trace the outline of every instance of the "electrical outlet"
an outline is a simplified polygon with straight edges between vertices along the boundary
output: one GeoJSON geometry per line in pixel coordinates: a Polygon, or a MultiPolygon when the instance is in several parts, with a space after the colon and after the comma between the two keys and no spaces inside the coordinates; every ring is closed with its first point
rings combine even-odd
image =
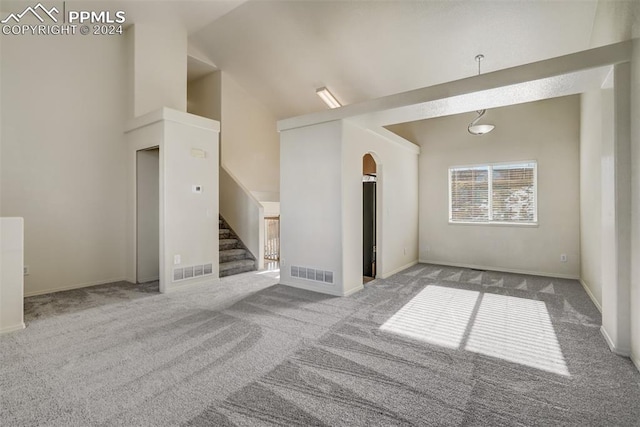
{"type": "Polygon", "coordinates": [[[404,255],[408,254],[407,253],[407,249],[405,246],[404,251],[404,255]]]}
{"type": "Polygon", "coordinates": [[[564,263],[568,261],[568,259],[567,254],[561,254],[560,257],[560,261],[564,263]]]}
{"type": "Polygon", "coordinates": [[[27,265],[23,266],[23,275],[26,276],[30,274],[30,271],[29,266],[25,266],[27,265]]]}
{"type": "Polygon", "coordinates": [[[181,264],[181,255],[177,254],[179,255],[174,255],[174,265],[178,265],[181,264]]]}

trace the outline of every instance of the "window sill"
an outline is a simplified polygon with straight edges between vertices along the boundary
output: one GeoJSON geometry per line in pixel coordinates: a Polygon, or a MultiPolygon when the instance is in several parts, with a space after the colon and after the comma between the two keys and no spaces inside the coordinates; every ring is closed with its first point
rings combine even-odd
{"type": "Polygon", "coordinates": [[[469,222],[449,221],[449,225],[475,226],[484,226],[513,227],[532,228],[536,228],[540,225],[538,222],[532,223],[524,223],[502,222],[469,222]]]}

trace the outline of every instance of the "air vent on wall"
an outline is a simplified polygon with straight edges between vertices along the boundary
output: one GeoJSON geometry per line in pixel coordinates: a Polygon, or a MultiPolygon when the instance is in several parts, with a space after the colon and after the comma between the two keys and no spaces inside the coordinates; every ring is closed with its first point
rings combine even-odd
{"type": "Polygon", "coordinates": [[[291,266],[290,273],[292,277],[314,281],[326,283],[333,283],[333,272],[323,270],[304,267],[296,266],[291,266]]]}
{"type": "Polygon", "coordinates": [[[213,263],[208,263],[203,265],[199,265],[181,268],[174,268],[173,273],[173,282],[184,280],[191,279],[195,277],[205,276],[213,274],[213,263]]]}
{"type": "Polygon", "coordinates": [[[193,267],[194,271],[194,275],[195,277],[202,276],[203,274],[203,267],[202,265],[198,265],[193,267]]]}
{"type": "Polygon", "coordinates": [[[212,274],[212,265],[210,262],[209,264],[205,264],[203,267],[203,274],[206,275],[212,274]]]}

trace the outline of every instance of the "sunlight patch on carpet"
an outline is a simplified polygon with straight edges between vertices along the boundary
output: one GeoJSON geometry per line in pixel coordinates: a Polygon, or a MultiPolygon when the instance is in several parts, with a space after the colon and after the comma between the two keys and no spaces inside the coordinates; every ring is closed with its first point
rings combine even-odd
{"type": "Polygon", "coordinates": [[[465,349],[471,351],[565,376],[570,376],[548,312],[544,302],[508,296],[489,294],[484,294],[482,302],[473,323],[470,335],[465,349]]]}
{"type": "Polygon", "coordinates": [[[379,329],[436,345],[473,352],[565,376],[570,376],[545,303],[541,301],[438,286],[427,286],[383,324],[379,329]]]}
{"type": "Polygon", "coordinates": [[[480,292],[433,286],[428,286],[418,294],[380,327],[381,330],[390,332],[431,343],[452,348],[459,348],[480,292]]]}

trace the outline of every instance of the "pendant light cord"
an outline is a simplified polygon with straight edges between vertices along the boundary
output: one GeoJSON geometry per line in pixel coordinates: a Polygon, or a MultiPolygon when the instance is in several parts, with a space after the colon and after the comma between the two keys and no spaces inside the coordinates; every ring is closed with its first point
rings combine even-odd
{"type": "MultiPolygon", "coordinates": [[[[484,125],[476,125],[479,120],[483,117],[486,111],[485,109],[475,111],[478,115],[468,126],[468,132],[473,135],[482,135],[492,131],[496,127],[490,124],[484,125]]],[[[479,54],[474,58],[478,63],[478,76],[482,75],[481,74],[481,62],[484,58],[484,54],[479,54]]]]}
{"type": "Polygon", "coordinates": [[[484,60],[484,55],[480,54],[478,54],[475,58],[478,63],[478,75],[482,74],[481,73],[481,62],[483,58],[484,60]]]}

